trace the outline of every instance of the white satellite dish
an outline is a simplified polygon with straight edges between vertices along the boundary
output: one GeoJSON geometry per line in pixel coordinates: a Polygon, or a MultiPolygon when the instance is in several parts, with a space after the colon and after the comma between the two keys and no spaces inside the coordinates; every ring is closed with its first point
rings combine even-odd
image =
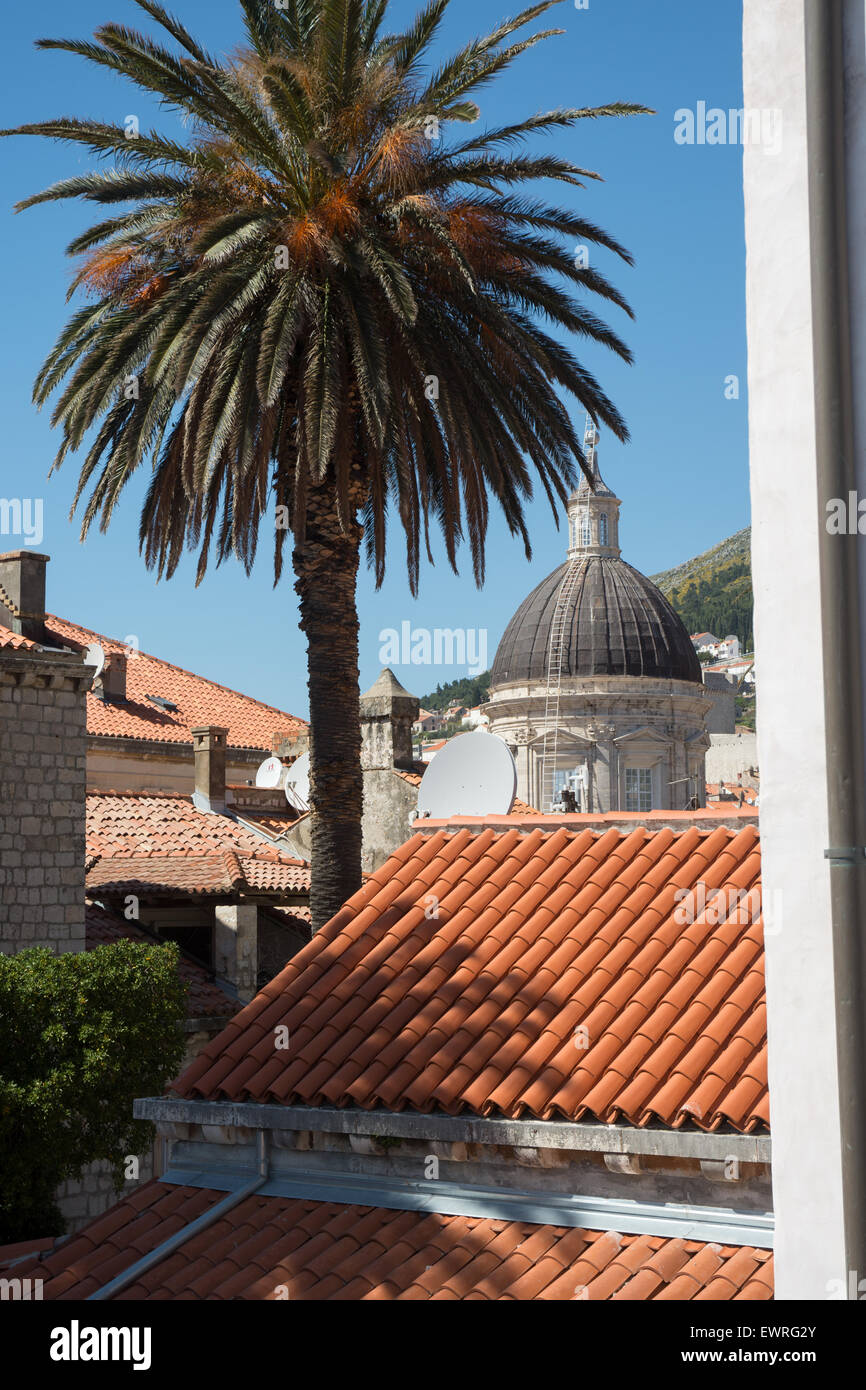
{"type": "Polygon", "coordinates": [[[420,818],[445,819],[454,816],[480,817],[487,815],[507,815],[512,810],[517,792],[517,771],[515,761],[506,743],[497,735],[481,730],[460,736],[449,742],[429,765],[420,785],[418,796],[418,813],[420,818]]]}
{"type": "Polygon", "coordinates": [[[102,646],[98,643],[92,643],[88,645],[84,654],[84,661],[86,665],[96,667],[94,679],[97,679],[103,672],[106,662],[106,655],[102,646]]]}
{"type": "Polygon", "coordinates": [[[286,798],[290,805],[300,811],[305,812],[309,810],[310,802],[310,754],[305,752],[287,771],[285,786],[286,798]]]}
{"type": "Polygon", "coordinates": [[[257,772],[255,784],[257,788],[270,789],[280,789],[284,784],[286,769],[279,757],[271,757],[261,764],[257,772]]]}

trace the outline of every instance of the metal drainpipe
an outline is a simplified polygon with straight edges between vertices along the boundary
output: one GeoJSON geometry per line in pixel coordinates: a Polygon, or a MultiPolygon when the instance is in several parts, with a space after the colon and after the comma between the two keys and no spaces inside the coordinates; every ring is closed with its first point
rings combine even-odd
{"type": "Polygon", "coordinates": [[[863,795],[863,690],[859,663],[862,644],[857,537],[830,536],[826,526],[827,502],[856,492],[854,397],[848,275],[849,252],[846,195],[843,0],[805,0],[809,179],[812,275],[822,625],[830,839],[830,877],[842,1147],[844,1227],[848,1270],[866,1274],[866,960],[864,927],[866,902],[866,824],[863,795]]]}
{"type": "Polygon", "coordinates": [[[269,1171],[267,1136],[265,1130],[258,1130],[256,1141],[257,1177],[239,1190],[231,1193],[192,1222],[170,1237],[104,1286],[90,1295],[86,1301],[104,1301],[113,1297],[192,1238],[210,1226],[257,1191],[268,1181],[269,1171]]]}

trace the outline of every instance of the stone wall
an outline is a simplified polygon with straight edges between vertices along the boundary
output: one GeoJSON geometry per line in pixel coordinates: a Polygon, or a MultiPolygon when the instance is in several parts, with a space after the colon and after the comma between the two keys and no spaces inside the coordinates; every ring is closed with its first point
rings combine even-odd
{"type": "Polygon", "coordinates": [[[93,672],[77,657],[64,654],[3,649],[0,653],[0,951],[9,954],[40,944],[60,952],[85,949],[84,914],[86,750],[86,693],[93,672]]]}
{"type": "Polygon", "coordinates": [[[365,872],[372,873],[379,869],[395,851],[415,834],[410,818],[418,803],[418,787],[404,780],[393,770],[364,770],[364,793],[362,867],[365,872]]]}
{"type": "Polygon", "coordinates": [[[758,768],[758,750],[757,735],[753,733],[739,733],[727,735],[712,734],[711,739],[711,746],[706,758],[706,775],[708,783],[735,783],[739,775],[743,773],[743,780],[746,785],[753,785],[757,779],[750,773],[758,768]]]}
{"type": "Polygon", "coordinates": [[[151,1180],[155,1174],[154,1154],[150,1152],[140,1157],[137,1177],[126,1182],[120,1192],[116,1192],[110,1167],[107,1162],[101,1161],[87,1166],[80,1180],[71,1180],[61,1185],[56,1194],[57,1203],[66,1222],[67,1234],[73,1234],[138,1187],[151,1180]]]}
{"type": "Polygon", "coordinates": [[[704,672],[704,685],[714,701],[707,713],[707,731],[710,735],[719,734],[733,735],[735,733],[737,712],[736,705],[737,686],[720,673],[704,672]]]}
{"type": "MultiPolygon", "coordinates": [[[[162,1140],[157,1137],[150,1151],[138,1156],[138,1174],[125,1182],[120,1193],[116,1192],[110,1165],[105,1161],[97,1161],[87,1166],[80,1179],[67,1181],[60,1186],[55,1195],[60,1210],[66,1222],[66,1234],[73,1234],[139,1187],[162,1174],[162,1140]]],[[[209,1030],[201,1029],[188,1034],[182,1070],[191,1064],[222,1027],[217,1023],[209,1030]]]]}

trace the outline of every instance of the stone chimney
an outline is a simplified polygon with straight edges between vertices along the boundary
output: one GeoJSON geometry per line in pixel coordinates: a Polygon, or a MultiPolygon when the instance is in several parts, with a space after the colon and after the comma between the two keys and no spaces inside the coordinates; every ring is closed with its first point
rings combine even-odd
{"type": "Polygon", "coordinates": [[[192,729],[195,764],[195,790],[193,800],[197,809],[208,812],[224,813],[226,809],[226,760],[228,729],[219,727],[209,726],[192,729]]]}
{"type": "Polygon", "coordinates": [[[123,703],[127,697],[127,656],[125,652],[113,652],[107,654],[103,671],[94,683],[93,693],[105,703],[123,703]]]}
{"type": "Polygon", "coordinates": [[[41,644],[45,639],[46,569],[49,557],[25,549],[0,555],[0,624],[28,639],[41,644]]]}
{"type": "Polygon", "coordinates": [[[310,751],[309,738],[308,733],[297,733],[291,734],[277,731],[272,734],[271,741],[271,751],[273,755],[282,759],[291,758],[297,758],[310,751]]]}
{"type": "Polygon", "coordinates": [[[397,768],[410,768],[414,765],[412,727],[420,712],[420,701],[404,689],[390,669],[385,668],[371,689],[361,697],[362,765],[364,772],[397,768]]]}

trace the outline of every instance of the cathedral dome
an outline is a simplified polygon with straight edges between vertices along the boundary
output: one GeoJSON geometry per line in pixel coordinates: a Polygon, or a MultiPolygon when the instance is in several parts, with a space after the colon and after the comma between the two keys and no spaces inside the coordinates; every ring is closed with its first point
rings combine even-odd
{"type": "Polygon", "coordinates": [[[568,559],[529,596],[512,619],[501,642],[492,670],[491,685],[494,689],[510,682],[539,682],[547,679],[552,638],[561,634],[561,672],[564,677],[607,676],[657,678],[703,683],[701,667],[686,627],[657,586],[622,560],[618,542],[620,502],[599,474],[597,452],[598,434],[588,421],[585,449],[591,480],[584,476],[568,507],[569,529],[568,559]]]}
{"type": "Polygon", "coordinates": [[[563,677],[626,676],[672,679],[702,683],[701,666],[685,625],[656,586],[616,555],[589,554],[563,564],[529,595],[509,624],[496,655],[490,683],[494,688],[513,681],[541,682],[547,679],[549,654],[558,600],[570,566],[574,565],[573,584],[564,607],[562,670],[563,677]]]}

